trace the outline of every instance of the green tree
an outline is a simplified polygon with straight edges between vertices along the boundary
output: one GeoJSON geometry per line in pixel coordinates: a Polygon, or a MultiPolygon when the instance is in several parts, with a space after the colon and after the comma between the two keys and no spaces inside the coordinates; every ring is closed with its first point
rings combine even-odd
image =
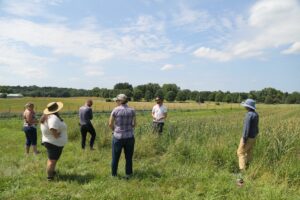
{"type": "Polygon", "coordinates": [[[153,99],[153,95],[151,91],[147,90],[145,93],[144,99],[146,99],[144,100],[148,102],[151,101],[153,99]]]}
{"type": "Polygon", "coordinates": [[[133,97],[134,101],[140,101],[143,97],[143,92],[140,90],[136,88],[135,88],[133,92],[133,97]]]}
{"type": "Polygon", "coordinates": [[[175,98],[177,94],[177,92],[181,89],[175,84],[163,84],[162,89],[165,95],[168,95],[166,94],[170,91],[173,91],[175,94],[175,98]]]}
{"type": "Polygon", "coordinates": [[[91,90],[92,96],[98,97],[101,96],[101,91],[99,87],[95,87],[91,90]]]}
{"type": "Polygon", "coordinates": [[[164,97],[164,93],[162,89],[158,89],[155,94],[155,97],[162,97],[163,98],[164,97]]]}
{"type": "Polygon", "coordinates": [[[168,91],[166,94],[166,95],[165,99],[170,102],[173,102],[174,101],[176,97],[176,93],[173,91],[168,91]]]}
{"type": "Polygon", "coordinates": [[[186,95],[184,91],[179,91],[176,96],[176,101],[186,101],[187,100],[186,95]]]}
{"type": "Polygon", "coordinates": [[[222,91],[218,91],[215,96],[215,102],[222,102],[224,94],[222,91]]]}
{"type": "Polygon", "coordinates": [[[267,96],[265,99],[265,102],[263,103],[268,104],[273,104],[274,102],[273,103],[273,98],[271,96],[267,96]]]}
{"type": "Polygon", "coordinates": [[[114,89],[117,90],[126,90],[127,89],[133,91],[133,89],[132,85],[126,82],[124,83],[118,83],[114,85],[114,89]]]}

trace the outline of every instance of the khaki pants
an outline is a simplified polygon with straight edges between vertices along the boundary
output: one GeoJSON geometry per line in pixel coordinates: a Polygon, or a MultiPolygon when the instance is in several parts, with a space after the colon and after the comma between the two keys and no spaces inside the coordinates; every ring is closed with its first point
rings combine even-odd
{"type": "Polygon", "coordinates": [[[241,138],[239,146],[237,150],[237,154],[239,161],[239,166],[240,170],[242,170],[246,169],[246,164],[252,160],[252,153],[253,149],[256,139],[250,138],[248,138],[245,145],[243,143],[243,138],[241,138]]]}

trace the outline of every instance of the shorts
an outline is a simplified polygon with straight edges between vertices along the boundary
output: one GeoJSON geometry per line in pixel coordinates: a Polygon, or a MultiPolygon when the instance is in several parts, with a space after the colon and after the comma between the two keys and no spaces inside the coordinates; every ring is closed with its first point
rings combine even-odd
{"type": "Polygon", "coordinates": [[[50,160],[58,160],[60,157],[62,153],[63,147],[61,147],[54,145],[50,143],[45,142],[43,143],[47,150],[48,158],[50,160]]]}

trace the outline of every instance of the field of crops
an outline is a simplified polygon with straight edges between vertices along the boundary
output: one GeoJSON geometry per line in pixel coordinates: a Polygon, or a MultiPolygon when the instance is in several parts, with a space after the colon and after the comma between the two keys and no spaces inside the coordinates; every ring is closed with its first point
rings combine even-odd
{"type": "MultiPolygon", "coordinates": [[[[77,116],[65,116],[65,120],[68,126],[69,141],[65,147],[61,158],[58,163],[58,178],[53,182],[46,182],[45,168],[47,157],[45,147],[38,145],[42,153],[37,156],[32,155],[24,156],[24,149],[25,136],[21,130],[22,122],[19,118],[0,119],[0,199],[145,199],[273,199],[299,199],[300,193],[300,105],[274,105],[270,106],[258,105],[258,111],[260,115],[260,133],[254,151],[254,159],[245,174],[245,185],[238,188],[235,182],[237,177],[237,162],[236,151],[241,133],[245,110],[237,105],[228,104],[219,106],[212,104],[206,104],[198,105],[193,103],[175,104],[169,104],[169,115],[162,137],[151,133],[151,117],[149,112],[138,112],[137,117],[138,126],[135,131],[136,145],[134,156],[134,176],[129,180],[124,179],[124,157],[120,159],[119,168],[120,178],[111,178],[110,173],[111,149],[111,133],[107,125],[109,113],[97,114],[93,122],[97,132],[96,151],[82,151],[80,147],[80,136],[77,116]],[[195,110],[191,107],[184,106],[200,106],[195,110]]],[[[1,111],[9,105],[12,111],[21,112],[27,99],[23,99],[13,105],[11,101],[1,100],[1,111]]],[[[85,100],[79,98],[75,99],[63,100],[66,109],[77,109],[85,100]]],[[[50,99],[30,99],[37,104],[38,112],[43,109],[50,99]]],[[[129,103],[133,106],[150,109],[153,103],[129,103]]],[[[102,110],[101,105],[109,104],[113,107],[115,103],[105,103],[100,101],[95,103],[96,110],[102,110]]]]}
{"type": "MultiPolygon", "coordinates": [[[[42,98],[27,98],[5,99],[0,99],[0,113],[19,113],[24,111],[24,105],[28,102],[32,102],[35,104],[35,108],[36,112],[42,112],[45,107],[46,107],[47,103],[54,101],[60,101],[64,103],[64,108],[63,112],[70,112],[77,111],[84,103],[87,99],[86,97],[70,98],[46,98],[40,97],[42,98]]],[[[196,109],[204,109],[235,108],[241,107],[237,104],[222,104],[222,107],[218,106],[214,103],[207,103],[199,104],[194,102],[176,103],[171,103],[165,102],[165,105],[170,109],[177,109],[182,110],[191,109],[195,110],[196,109]]],[[[105,102],[105,99],[99,98],[92,98],[94,103],[93,108],[94,111],[111,111],[115,104],[114,102],[105,102]]],[[[129,104],[137,110],[143,110],[147,109],[147,110],[151,109],[155,102],[130,102],[129,104]]]]}

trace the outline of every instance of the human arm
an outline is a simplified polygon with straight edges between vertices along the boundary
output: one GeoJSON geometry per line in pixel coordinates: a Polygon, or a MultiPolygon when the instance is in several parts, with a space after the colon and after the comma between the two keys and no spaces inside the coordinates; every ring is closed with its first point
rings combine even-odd
{"type": "Polygon", "coordinates": [[[62,123],[60,118],[57,118],[59,117],[53,114],[52,114],[48,116],[48,126],[50,131],[54,138],[56,138],[56,139],[60,137],[61,133],[61,129],[62,125],[61,123],[62,123]]]}
{"type": "Polygon", "coordinates": [[[111,115],[109,119],[109,126],[112,131],[114,131],[114,124],[115,120],[113,116],[111,115]]]}
{"type": "Polygon", "coordinates": [[[251,125],[251,115],[250,115],[247,113],[245,117],[243,130],[243,134],[242,136],[243,140],[243,144],[247,144],[246,143],[248,139],[249,134],[251,125]]]}
{"type": "Polygon", "coordinates": [[[56,138],[59,138],[61,133],[56,129],[52,128],[51,127],[50,132],[53,134],[54,138],[58,139],[56,138]]]}
{"type": "Polygon", "coordinates": [[[93,112],[91,108],[89,110],[89,117],[91,121],[93,118],[93,112]]]}

